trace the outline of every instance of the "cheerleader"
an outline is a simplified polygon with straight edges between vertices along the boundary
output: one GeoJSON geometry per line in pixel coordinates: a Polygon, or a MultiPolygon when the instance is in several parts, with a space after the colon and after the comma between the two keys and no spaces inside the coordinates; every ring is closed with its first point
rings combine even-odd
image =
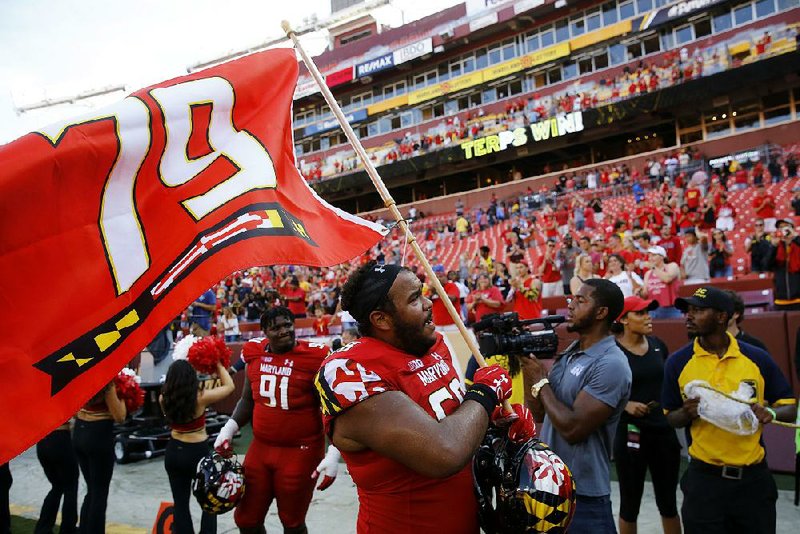
{"type": "Polygon", "coordinates": [[[115,461],[114,452],[114,422],[121,423],[125,420],[127,413],[124,401],[119,398],[112,382],[99,392],[77,413],[73,435],[73,445],[80,469],[87,486],[87,492],[81,507],[79,533],[84,534],[105,533],[105,522],[108,494],[115,461]]]}
{"type": "Polygon", "coordinates": [[[79,473],[78,462],[73,448],[69,422],[66,422],[37,443],[36,449],[37,457],[51,486],[50,490],[44,499],[34,533],[37,534],[52,533],[60,505],[62,512],[59,533],[64,534],[77,532],[78,515],[77,508],[79,473]],[[63,506],[60,504],[63,495],[63,506]]]}
{"type": "MultiPolygon", "coordinates": [[[[216,374],[220,380],[220,385],[207,390],[201,388],[196,371],[188,361],[180,359],[173,362],[168,371],[159,401],[171,430],[171,438],[166,449],[164,465],[168,475],[174,503],[174,533],[185,534],[194,532],[189,507],[192,481],[196,473],[198,462],[211,451],[205,424],[205,407],[220,401],[230,395],[234,390],[234,384],[225,366],[219,361],[216,365],[216,374]]],[[[204,534],[212,534],[216,532],[216,516],[203,511],[200,532],[204,534]]]]}

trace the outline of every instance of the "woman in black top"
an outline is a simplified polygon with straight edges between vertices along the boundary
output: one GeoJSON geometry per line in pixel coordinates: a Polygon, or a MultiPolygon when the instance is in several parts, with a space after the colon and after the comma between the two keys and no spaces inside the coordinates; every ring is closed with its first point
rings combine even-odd
{"type": "Polygon", "coordinates": [[[681,528],[676,499],[680,462],[680,445],[673,429],[669,425],[659,405],[664,371],[664,361],[668,355],[668,350],[663,341],[651,335],[653,326],[648,312],[658,307],[658,302],[633,296],[625,299],[624,309],[616,325],[617,343],[627,357],[632,373],[631,395],[618,425],[614,449],[615,462],[620,486],[620,511],[619,528],[620,534],[631,534],[637,531],[636,523],[640,507],[646,473],[649,468],[654,488],[656,501],[662,520],[664,534],[680,534],[681,528]]]}
{"type": "MultiPolygon", "coordinates": [[[[166,448],[164,465],[168,475],[174,503],[174,531],[178,534],[194,533],[190,510],[191,484],[197,470],[197,464],[211,451],[205,424],[205,413],[207,406],[222,400],[234,392],[234,383],[226,368],[218,361],[216,374],[220,381],[219,385],[205,389],[199,380],[195,370],[188,361],[179,359],[173,362],[169,367],[159,400],[167,421],[171,429],[171,436],[166,448]]],[[[203,511],[200,532],[204,534],[214,534],[217,530],[216,516],[203,511]]]]}
{"type": "Polygon", "coordinates": [[[495,273],[492,279],[493,285],[497,286],[501,293],[504,299],[507,297],[511,287],[507,268],[505,264],[500,262],[495,262],[495,273]]]}

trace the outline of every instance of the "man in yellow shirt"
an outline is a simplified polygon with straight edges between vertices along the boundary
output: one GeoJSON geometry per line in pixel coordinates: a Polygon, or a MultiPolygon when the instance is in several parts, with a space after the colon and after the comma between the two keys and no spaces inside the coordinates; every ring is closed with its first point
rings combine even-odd
{"type": "Polygon", "coordinates": [[[684,386],[694,380],[704,380],[714,389],[729,394],[738,390],[742,382],[753,388],[752,410],[761,425],[769,423],[774,419],[791,422],[796,416],[796,404],[791,387],[767,352],[737,340],[727,332],[727,325],[734,312],[733,302],[724,291],[710,286],[697,289],[691,298],[677,298],[674,305],[686,314],[687,333],[695,340],[672,354],[665,364],[662,405],[670,424],[675,428],[689,427],[691,439],[689,448],[690,464],[681,482],[684,497],[682,513],[685,532],[707,534],[740,532],[775,533],[777,488],[765,460],[765,452],[761,441],[762,427],[749,436],[734,434],[698,417],[699,398],[685,398],[684,386]]]}
{"type": "Polygon", "coordinates": [[[469,223],[465,217],[462,215],[457,218],[455,225],[456,232],[460,239],[464,239],[468,235],[469,223]]]}

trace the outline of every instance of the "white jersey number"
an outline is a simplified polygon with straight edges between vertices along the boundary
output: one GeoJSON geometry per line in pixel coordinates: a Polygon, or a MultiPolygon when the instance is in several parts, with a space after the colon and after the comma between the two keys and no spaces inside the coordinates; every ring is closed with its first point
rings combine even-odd
{"type": "Polygon", "coordinates": [[[438,421],[440,421],[446,417],[446,414],[442,406],[445,401],[457,399],[460,404],[463,399],[462,385],[458,378],[454,378],[447,386],[438,389],[429,395],[428,399],[432,409],[434,412],[438,421]]]}
{"type": "MultiPolygon", "coordinates": [[[[153,89],[150,93],[162,110],[166,144],[159,166],[161,182],[168,187],[182,186],[198,176],[221,157],[225,157],[239,170],[204,193],[180,202],[194,220],[198,221],[230,201],[252,190],[277,187],[277,178],[272,159],[262,144],[248,132],[237,130],[233,123],[234,89],[226,79],[216,77],[190,81],[167,87],[153,89]],[[196,159],[189,159],[187,155],[189,140],[192,133],[192,106],[208,103],[212,108],[207,137],[212,152],[196,159]]],[[[117,157],[107,175],[100,204],[99,229],[117,294],[124,294],[149,268],[150,260],[143,226],[136,203],[135,187],[140,168],[151,148],[151,114],[145,102],[136,97],[129,97],[103,110],[64,122],[56,123],[38,131],[56,147],[72,127],[91,122],[110,121],[114,124],[118,149],[117,157]]]]}
{"type": "Polygon", "coordinates": [[[276,384],[279,391],[280,408],[284,410],[289,410],[288,399],[288,386],[289,376],[284,376],[279,378],[274,375],[262,374],[260,381],[260,395],[267,400],[265,404],[269,407],[276,407],[278,403],[276,396],[276,384]]]}

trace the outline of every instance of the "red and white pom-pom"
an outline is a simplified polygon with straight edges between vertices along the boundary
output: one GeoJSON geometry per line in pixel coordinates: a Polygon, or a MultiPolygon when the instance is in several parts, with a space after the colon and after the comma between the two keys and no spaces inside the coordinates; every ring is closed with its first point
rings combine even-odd
{"type": "Polygon", "coordinates": [[[188,351],[187,358],[190,364],[200,373],[212,375],[216,373],[218,361],[226,368],[230,366],[230,362],[231,352],[222,338],[213,336],[208,336],[197,340],[191,345],[188,351]]]}
{"type": "Polygon", "coordinates": [[[138,411],[144,405],[145,393],[139,384],[141,380],[139,376],[136,375],[134,371],[128,368],[123,368],[113,381],[117,392],[117,396],[125,403],[128,414],[138,411]]]}

